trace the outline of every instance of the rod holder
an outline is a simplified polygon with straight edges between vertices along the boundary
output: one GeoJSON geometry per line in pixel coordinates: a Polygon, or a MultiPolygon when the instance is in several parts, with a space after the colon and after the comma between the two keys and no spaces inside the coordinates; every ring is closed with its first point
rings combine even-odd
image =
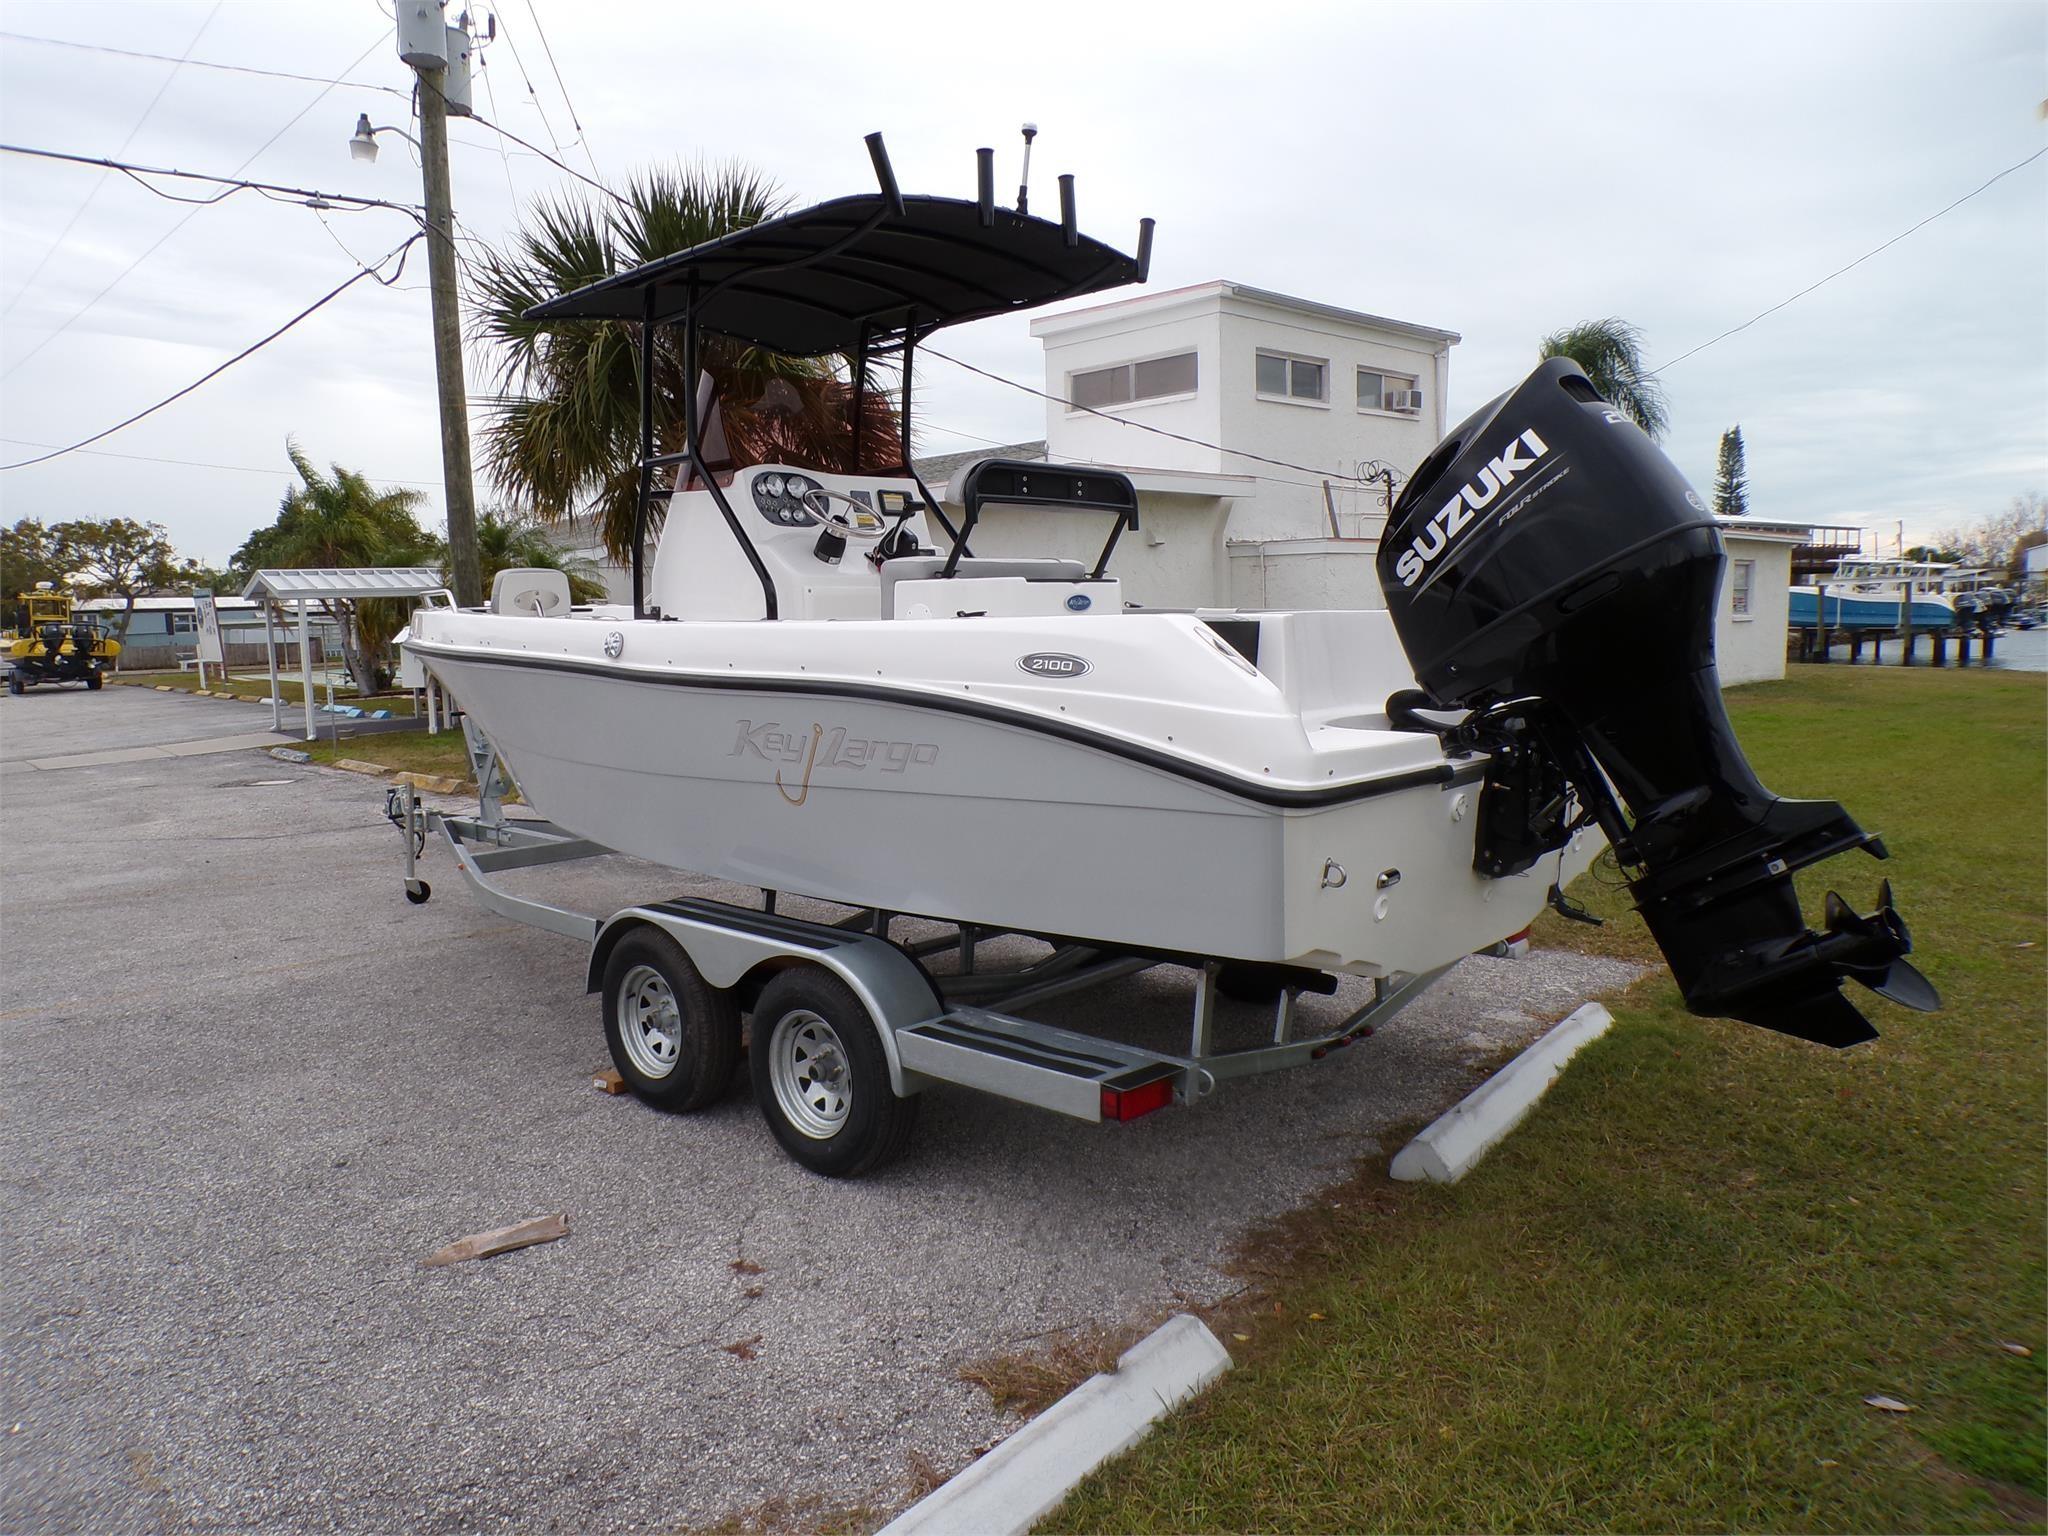
{"type": "Polygon", "coordinates": [[[1142,284],[1148,280],[1155,224],[1155,220],[1149,217],[1141,218],[1136,258],[1137,281],[1142,284]]]}
{"type": "Polygon", "coordinates": [[[994,183],[995,169],[993,148],[985,147],[976,150],[977,168],[977,199],[980,224],[984,227],[992,227],[994,222],[994,183]]]}
{"type": "Polygon", "coordinates": [[[1065,245],[1070,248],[1078,246],[1079,238],[1076,209],[1074,175],[1062,173],[1058,178],[1062,237],[1065,245]]]}
{"type": "Polygon", "coordinates": [[[901,218],[906,212],[903,196],[899,189],[880,131],[864,136],[880,190],[887,201],[893,214],[901,218]]]}

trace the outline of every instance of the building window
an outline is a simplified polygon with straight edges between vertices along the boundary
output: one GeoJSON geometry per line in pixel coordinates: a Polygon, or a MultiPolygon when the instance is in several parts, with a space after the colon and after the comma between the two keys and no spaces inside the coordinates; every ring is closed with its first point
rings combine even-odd
{"type": "Polygon", "coordinates": [[[1189,352],[1068,375],[1068,396],[1074,407],[1096,409],[1135,402],[1195,394],[1198,380],[1197,353],[1189,352]]]}
{"type": "Polygon", "coordinates": [[[1256,357],[1256,391],[1260,397],[1301,401],[1322,402],[1327,400],[1327,361],[1260,350],[1256,357]]]}
{"type": "Polygon", "coordinates": [[[1731,561],[1731,594],[1733,615],[1737,617],[1751,617],[1751,597],[1755,563],[1752,559],[1731,561]]]}
{"type": "Polygon", "coordinates": [[[168,615],[169,621],[169,632],[173,634],[191,634],[196,632],[197,624],[196,613],[173,612],[168,615]]]}
{"type": "Polygon", "coordinates": [[[1412,376],[1360,368],[1356,372],[1357,403],[1360,409],[1382,410],[1412,415],[1420,412],[1422,401],[1416,378],[1412,376]]]}

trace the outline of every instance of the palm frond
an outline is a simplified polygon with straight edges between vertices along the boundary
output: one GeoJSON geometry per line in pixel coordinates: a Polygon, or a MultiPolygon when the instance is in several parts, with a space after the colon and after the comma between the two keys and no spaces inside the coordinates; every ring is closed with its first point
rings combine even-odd
{"type": "Polygon", "coordinates": [[[1641,351],[1641,333],[1636,327],[1616,317],[1581,322],[1543,338],[1539,348],[1541,358],[1564,357],[1577,364],[1600,395],[1654,439],[1661,437],[1670,422],[1663,385],[1647,367],[1641,351]]]}

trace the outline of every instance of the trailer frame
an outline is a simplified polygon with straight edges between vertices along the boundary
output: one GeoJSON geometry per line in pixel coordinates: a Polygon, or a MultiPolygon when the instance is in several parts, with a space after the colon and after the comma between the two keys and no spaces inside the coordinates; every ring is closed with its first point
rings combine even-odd
{"type": "Polygon", "coordinates": [[[1223,1082],[1317,1063],[1374,1032],[1443,976],[1450,964],[1422,974],[1372,979],[1373,997],[1330,1028],[1300,1036],[1296,1006],[1302,991],[1333,991],[1334,980],[1309,972],[1281,973],[1267,1041],[1225,1048],[1215,1042],[1216,1002],[1227,960],[1217,957],[1137,953],[1043,934],[1053,951],[1016,969],[989,971],[979,965],[977,947],[1006,933],[931,915],[860,909],[830,924],[777,912],[778,892],[764,891],[761,907],[690,897],[636,903],[604,915],[509,890],[499,877],[513,871],[614,855],[609,849],[544,819],[507,817],[503,806],[510,784],[488,740],[465,716],[462,722],[480,795],[475,815],[429,808],[409,783],[388,790],[385,815],[405,835],[404,882],[408,900],[423,904],[432,893],[419,869],[430,844],[447,851],[476,902],[500,916],[590,945],[585,990],[603,992],[610,956],[631,934],[652,929],[678,944],[705,984],[749,1013],[767,982],[792,967],[813,967],[844,985],[867,1012],[886,1058],[888,1091],[906,1100],[939,1083],[955,1084],[1085,1121],[1134,1118],[1170,1104],[1193,1105],[1211,1096],[1223,1082]],[[1185,1052],[1163,1051],[1018,1016],[1020,1012],[1163,964],[1188,964],[1197,976],[1185,1052]],[[940,922],[952,932],[903,942],[889,937],[890,924],[907,916],[940,922]],[[934,975],[922,960],[945,950],[959,954],[958,973],[934,975]]]}

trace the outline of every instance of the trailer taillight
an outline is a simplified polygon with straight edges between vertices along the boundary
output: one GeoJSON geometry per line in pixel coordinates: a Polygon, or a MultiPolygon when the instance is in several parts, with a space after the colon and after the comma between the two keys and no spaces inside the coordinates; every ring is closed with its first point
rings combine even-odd
{"type": "Polygon", "coordinates": [[[1173,1098],[1173,1076],[1167,1075],[1137,1086],[1118,1089],[1106,1086],[1101,1089],[1100,1106],[1102,1120],[1129,1121],[1170,1105],[1173,1098]]]}

